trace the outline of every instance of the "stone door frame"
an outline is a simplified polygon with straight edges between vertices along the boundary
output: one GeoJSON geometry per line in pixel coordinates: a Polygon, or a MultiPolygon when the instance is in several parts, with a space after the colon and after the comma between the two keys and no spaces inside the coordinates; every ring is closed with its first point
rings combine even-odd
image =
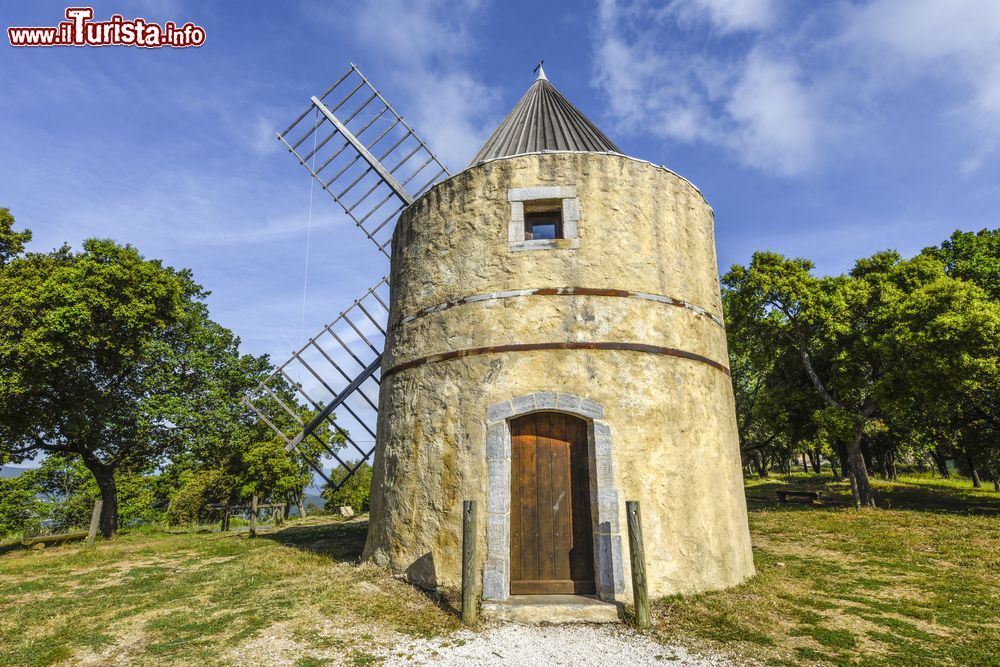
{"type": "Polygon", "coordinates": [[[504,601],[510,597],[510,553],[511,447],[510,420],[526,414],[542,411],[562,412],[587,421],[591,512],[594,534],[594,559],[597,595],[601,600],[620,601],[624,595],[624,581],[619,512],[619,492],[614,483],[611,430],[604,420],[604,409],[601,404],[587,398],[559,392],[535,392],[490,405],[486,411],[487,515],[487,554],[483,567],[483,598],[487,601],[504,601]]]}

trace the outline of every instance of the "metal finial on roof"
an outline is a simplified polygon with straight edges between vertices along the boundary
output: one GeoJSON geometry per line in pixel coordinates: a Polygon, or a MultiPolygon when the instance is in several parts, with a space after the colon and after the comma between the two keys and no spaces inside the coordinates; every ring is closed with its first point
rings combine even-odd
{"type": "Polygon", "coordinates": [[[532,70],[538,74],[536,80],[547,80],[545,73],[543,68],[544,60],[540,60],[539,64],[532,70]]]}

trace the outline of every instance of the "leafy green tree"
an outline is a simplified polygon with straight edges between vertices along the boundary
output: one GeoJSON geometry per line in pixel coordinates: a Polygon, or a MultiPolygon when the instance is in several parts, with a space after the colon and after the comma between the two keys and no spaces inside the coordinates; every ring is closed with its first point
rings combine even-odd
{"type": "Polygon", "coordinates": [[[772,461],[787,472],[788,460],[791,454],[808,453],[818,469],[818,455],[812,450],[817,428],[813,413],[821,406],[799,364],[794,350],[784,340],[759,327],[750,313],[741,310],[738,293],[724,288],[723,297],[730,364],[736,407],[737,423],[743,456],[760,477],[767,476],[772,461]]]}
{"type": "Polygon", "coordinates": [[[0,478],[0,537],[15,534],[30,535],[37,534],[41,529],[43,520],[47,515],[47,506],[37,498],[42,489],[29,471],[15,477],[0,478]]]}
{"type": "Polygon", "coordinates": [[[750,405],[752,420],[740,420],[741,438],[753,440],[755,433],[769,433],[769,445],[780,452],[806,432],[805,443],[822,436],[831,440],[846,465],[858,506],[874,506],[867,471],[873,465],[889,477],[894,474],[897,453],[928,451],[945,473],[944,455],[962,453],[961,463],[976,480],[979,464],[992,472],[997,466],[1000,339],[996,277],[1000,275],[1000,235],[985,231],[975,234],[956,232],[948,242],[905,261],[892,251],[859,260],[848,275],[821,278],[812,275],[812,262],[802,259],[789,260],[775,253],[756,253],[748,267],[734,266],[724,279],[737,407],[750,405]],[[803,417],[810,409],[795,381],[795,373],[788,374],[790,353],[797,357],[820,403],[811,420],[803,417]]]}
{"type": "Polygon", "coordinates": [[[921,252],[945,264],[945,271],[948,276],[972,282],[984,290],[991,301],[1000,301],[1000,229],[989,230],[983,229],[976,233],[970,232],[955,231],[950,238],[937,247],[926,248],[921,252]]]}
{"type": "Polygon", "coordinates": [[[885,395],[884,377],[896,361],[887,354],[886,341],[893,326],[895,316],[907,293],[944,274],[941,263],[922,256],[904,263],[896,252],[884,252],[858,261],[849,275],[824,278],[812,276],[813,263],[804,259],[788,259],[774,252],[755,252],[748,267],[734,266],[723,280],[734,293],[733,306],[762,337],[782,340],[794,349],[813,388],[823,404],[821,420],[827,432],[844,445],[846,462],[856,503],[860,507],[874,507],[874,499],[861,447],[866,431],[878,416],[880,395],[885,395]]]}
{"type": "MultiPolygon", "coordinates": [[[[59,455],[46,457],[39,468],[28,472],[36,481],[41,494],[45,498],[52,530],[60,531],[86,527],[90,520],[94,501],[101,497],[99,488],[94,477],[79,458],[59,455]]],[[[154,523],[160,519],[161,512],[155,505],[156,477],[130,472],[120,472],[116,477],[119,522],[126,526],[154,523]]]]}
{"type": "Polygon", "coordinates": [[[300,493],[312,481],[312,475],[302,469],[301,464],[294,458],[294,454],[285,451],[285,441],[275,438],[259,442],[243,453],[242,459],[245,468],[241,478],[241,492],[244,498],[254,494],[261,498],[288,498],[300,493]]]}
{"type": "Polygon", "coordinates": [[[1000,425],[997,421],[996,398],[1000,390],[1000,301],[991,299],[988,292],[974,283],[942,275],[910,293],[902,303],[892,330],[886,340],[887,355],[907,361],[887,369],[881,401],[894,421],[905,425],[939,450],[943,446],[964,455],[960,459],[977,485],[979,481],[979,461],[986,466],[994,480],[995,461],[1000,457],[997,441],[1000,436],[1000,425]]]}
{"type": "Polygon", "coordinates": [[[224,471],[217,469],[187,469],[180,473],[177,486],[172,494],[165,515],[166,522],[171,525],[187,525],[204,522],[212,518],[207,505],[226,502],[233,493],[233,480],[225,475],[224,471]]]}
{"type": "MultiPolygon", "coordinates": [[[[362,463],[345,484],[335,491],[332,486],[327,486],[322,493],[327,507],[335,507],[350,506],[357,513],[368,512],[372,478],[372,467],[366,463],[362,463]]],[[[339,466],[331,476],[331,482],[338,485],[347,475],[347,471],[339,466]]],[[[357,462],[350,462],[352,466],[357,462]]]]}
{"type": "Polygon", "coordinates": [[[22,254],[26,245],[32,238],[32,234],[29,229],[18,233],[13,230],[14,218],[8,208],[0,208],[0,267],[2,267],[12,259],[22,254]]]}
{"type": "Polygon", "coordinates": [[[43,453],[78,457],[93,476],[104,502],[100,528],[106,537],[114,533],[118,520],[117,474],[149,471],[172,455],[223,437],[235,428],[233,403],[269,367],[266,359],[238,355],[238,338],[209,319],[204,300],[208,294],[192,280],[190,272],[164,266],[159,260],[146,260],[134,247],[91,238],[79,253],[64,247],[53,252],[12,257],[0,270],[0,451],[14,462],[43,453]]]}

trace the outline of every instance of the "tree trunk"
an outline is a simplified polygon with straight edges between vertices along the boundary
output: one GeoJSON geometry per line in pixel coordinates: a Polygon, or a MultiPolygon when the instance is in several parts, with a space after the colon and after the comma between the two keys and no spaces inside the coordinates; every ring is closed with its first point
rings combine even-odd
{"type": "Polygon", "coordinates": [[[970,473],[974,488],[978,489],[982,487],[982,483],[974,457],[971,451],[966,447],[966,453],[967,463],[970,469],[970,473]]]}
{"type": "Polygon", "coordinates": [[[942,453],[941,453],[936,449],[932,449],[929,453],[943,479],[947,479],[951,477],[947,467],[947,460],[942,453]]]}
{"type": "Polygon", "coordinates": [[[819,474],[821,471],[821,455],[818,448],[815,450],[809,450],[809,456],[810,464],[815,474],[819,474]]]}
{"type": "Polygon", "coordinates": [[[111,538],[117,530],[118,516],[118,504],[116,483],[114,477],[114,469],[94,458],[86,456],[82,458],[84,464],[93,475],[100,491],[103,504],[100,519],[100,528],[102,536],[106,538],[111,538]]]}
{"type": "Polygon", "coordinates": [[[1000,492],[1000,475],[995,474],[993,480],[994,488],[995,492],[1000,492]]]}
{"type": "Polygon", "coordinates": [[[877,473],[884,479],[888,480],[888,472],[887,455],[884,451],[875,456],[875,464],[877,473]]]}
{"type": "Polygon", "coordinates": [[[769,472],[765,461],[765,457],[761,455],[759,451],[754,451],[751,456],[751,460],[753,465],[756,469],[759,478],[763,479],[769,476],[769,472]]]}
{"type": "Polygon", "coordinates": [[[873,462],[872,450],[868,438],[862,437],[859,442],[859,446],[866,469],[867,475],[872,476],[875,472],[873,462]]]}
{"type": "Polygon", "coordinates": [[[889,479],[894,481],[898,479],[898,475],[896,467],[896,458],[894,449],[890,449],[887,453],[887,470],[889,477],[889,479]]]}
{"type": "Polygon", "coordinates": [[[849,477],[848,448],[846,444],[838,439],[834,444],[837,455],[840,471],[839,476],[835,474],[835,477],[842,478],[840,479],[849,477]]]}
{"type": "Polygon", "coordinates": [[[801,454],[802,467],[804,473],[808,473],[809,471],[807,460],[807,456],[804,450],[801,454]]]}
{"type": "Polygon", "coordinates": [[[847,444],[847,461],[850,473],[852,490],[856,506],[860,508],[875,508],[875,501],[873,492],[871,488],[867,469],[860,446],[864,428],[864,420],[859,420],[854,436],[847,444]]]}
{"type": "Polygon", "coordinates": [[[302,519],[306,518],[306,513],[304,501],[304,494],[300,493],[296,495],[296,502],[299,514],[299,518],[302,519]]]}

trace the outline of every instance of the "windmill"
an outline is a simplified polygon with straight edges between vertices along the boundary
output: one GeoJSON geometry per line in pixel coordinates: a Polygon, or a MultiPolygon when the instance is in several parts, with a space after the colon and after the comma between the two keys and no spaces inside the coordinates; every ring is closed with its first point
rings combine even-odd
{"type": "Polygon", "coordinates": [[[666,595],[735,586],[754,573],[714,241],[714,212],[699,189],[670,169],[627,155],[549,81],[543,70],[462,172],[444,179],[445,168],[354,66],[279,137],[375,245],[380,261],[391,260],[392,285],[381,279],[278,369],[248,401],[294,450],[327,451],[350,476],[360,465],[343,459],[373,460],[371,504],[363,558],[425,587],[457,586],[467,575],[459,545],[467,542],[463,500],[475,500],[487,515],[472,538],[486,549],[481,572],[483,610],[506,614],[513,596],[597,595],[608,618],[618,619],[616,603],[631,599],[624,536],[627,497],[641,501],[648,545],[646,566],[649,594],[666,595]],[[343,436],[354,451],[344,458],[332,444],[343,436]],[[299,418],[308,405],[317,417],[299,418]]]}
{"type": "Polygon", "coordinates": [[[352,62],[349,70],[321,95],[311,97],[309,106],[277,137],[324,191],[332,197],[376,248],[376,257],[372,264],[372,276],[384,275],[278,367],[242,400],[286,445],[286,451],[297,451],[334,490],[341,487],[374,452],[381,363],[389,309],[387,269],[396,217],[414,200],[449,172],[412,128],[352,62]],[[319,462],[297,447],[307,438],[332,457],[345,474],[333,483],[319,462]],[[317,414],[308,424],[301,418],[302,410],[279,387],[291,386],[298,397],[317,414]],[[291,438],[279,425],[274,411],[284,411],[301,429],[291,438]],[[341,455],[331,439],[340,433],[352,453],[341,455]]]}

